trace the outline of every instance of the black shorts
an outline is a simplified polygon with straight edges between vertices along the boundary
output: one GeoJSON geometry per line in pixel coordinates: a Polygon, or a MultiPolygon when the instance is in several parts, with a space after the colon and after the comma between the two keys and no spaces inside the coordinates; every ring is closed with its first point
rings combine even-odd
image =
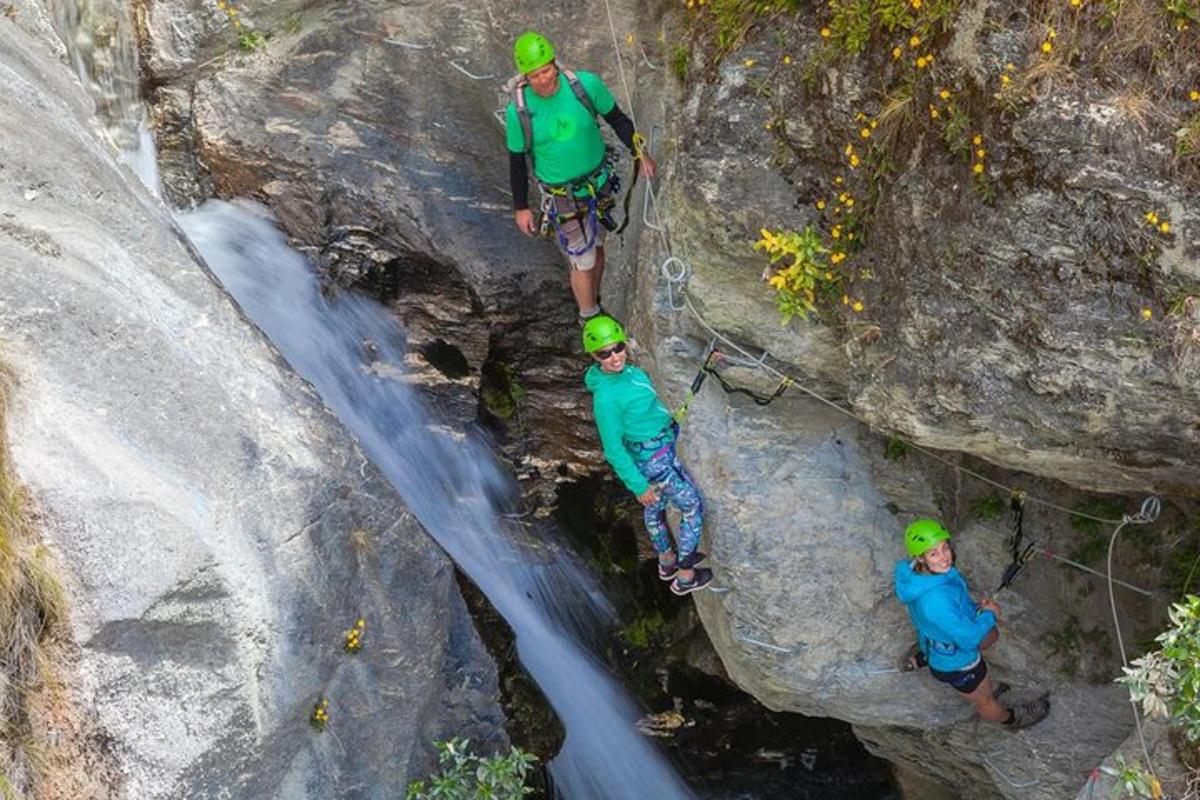
{"type": "Polygon", "coordinates": [[[948,684],[961,693],[968,694],[974,692],[987,676],[987,666],[985,660],[981,657],[976,665],[966,670],[947,672],[941,672],[930,668],[930,672],[937,680],[948,684]]]}

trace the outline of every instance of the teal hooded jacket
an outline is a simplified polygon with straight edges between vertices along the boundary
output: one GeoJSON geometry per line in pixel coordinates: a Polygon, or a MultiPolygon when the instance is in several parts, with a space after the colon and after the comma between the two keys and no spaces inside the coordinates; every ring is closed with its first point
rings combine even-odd
{"type": "Polygon", "coordinates": [[[659,399],[648,375],[638,367],[628,364],[618,373],[605,373],[596,363],[585,371],[584,384],[593,395],[593,410],[605,457],[626,487],[636,495],[642,495],[650,484],[637,468],[638,460],[628,445],[648,441],[660,433],[671,421],[671,414],[659,399]]]}
{"type": "Polygon", "coordinates": [[[981,611],[969,596],[967,584],[955,566],[942,574],[917,573],[908,560],[895,564],[894,575],[897,596],[907,607],[912,622],[918,633],[918,642],[931,668],[940,672],[952,672],[966,669],[975,663],[980,655],[979,646],[996,623],[996,617],[990,609],[981,611]]]}

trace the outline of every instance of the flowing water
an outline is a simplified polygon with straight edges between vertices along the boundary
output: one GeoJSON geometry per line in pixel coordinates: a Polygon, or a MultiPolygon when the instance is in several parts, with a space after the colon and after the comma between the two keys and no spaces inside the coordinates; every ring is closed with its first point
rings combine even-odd
{"type": "Polygon", "coordinates": [[[554,787],[564,798],[684,798],[692,795],[662,756],[632,726],[639,714],[622,689],[580,641],[580,633],[605,622],[611,611],[589,576],[559,556],[524,551],[502,517],[503,503],[515,490],[482,440],[441,427],[404,379],[403,332],[385,308],[370,299],[346,293],[333,302],[322,297],[313,271],[304,258],[287,247],[283,236],[263,213],[248,205],[211,201],[194,212],[179,215],[180,224],[231,295],[356,436],[367,454],[389,479],[424,526],[479,587],[514,630],[521,660],[562,720],[566,733],[565,745],[550,766],[554,787]]]}

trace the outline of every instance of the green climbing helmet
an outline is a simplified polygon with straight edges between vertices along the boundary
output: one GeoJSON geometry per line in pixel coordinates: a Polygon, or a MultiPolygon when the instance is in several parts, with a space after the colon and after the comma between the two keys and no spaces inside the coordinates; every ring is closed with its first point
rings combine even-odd
{"type": "Polygon", "coordinates": [[[916,520],[907,527],[905,533],[905,545],[910,556],[914,558],[921,556],[929,550],[944,541],[950,540],[951,534],[936,520],[926,518],[916,520]]]}
{"type": "Polygon", "coordinates": [[[528,31],[519,36],[515,41],[513,51],[515,65],[520,73],[527,74],[555,60],[555,52],[553,46],[549,40],[541,34],[533,31],[528,31]]]}
{"type": "Polygon", "coordinates": [[[584,325],[582,336],[585,351],[590,354],[607,346],[626,341],[626,334],[620,323],[612,317],[603,314],[589,318],[584,325]]]}

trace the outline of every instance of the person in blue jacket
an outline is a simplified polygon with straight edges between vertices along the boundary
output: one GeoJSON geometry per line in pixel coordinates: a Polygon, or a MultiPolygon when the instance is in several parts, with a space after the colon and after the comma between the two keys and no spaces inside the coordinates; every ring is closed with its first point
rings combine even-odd
{"type": "Polygon", "coordinates": [[[605,457],[624,484],[644,507],[644,520],[658,558],[658,574],[678,596],[708,587],[714,577],[710,569],[696,567],[706,556],[697,550],[703,527],[704,505],[701,493],[675,451],[679,428],[658,396],[646,372],[627,362],[626,333],[618,321],[603,313],[587,320],[583,329],[583,345],[593,362],[585,372],[584,383],[593,396],[593,409],[605,457]],[[673,547],[665,513],[669,503],[680,511],[678,555],[673,547]]]}
{"type": "Polygon", "coordinates": [[[950,533],[935,519],[917,519],[905,530],[905,545],[911,560],[898,561],[894,573],[896,595],[905,604],[918,636],[915,666],[928,665],[932,675],[964,695],[983,719],[1004,724],[1014,729],[1028,727],[1044,719],[1049,714],[1049,700],[1045,695],[1032,701],[1005,707],[998,698],[1009,688],[1005,684],[993,685],[981,652],[998,640],[999,607],[992,598],[973,603],[965,581],[955,566],[950,533]]]}

